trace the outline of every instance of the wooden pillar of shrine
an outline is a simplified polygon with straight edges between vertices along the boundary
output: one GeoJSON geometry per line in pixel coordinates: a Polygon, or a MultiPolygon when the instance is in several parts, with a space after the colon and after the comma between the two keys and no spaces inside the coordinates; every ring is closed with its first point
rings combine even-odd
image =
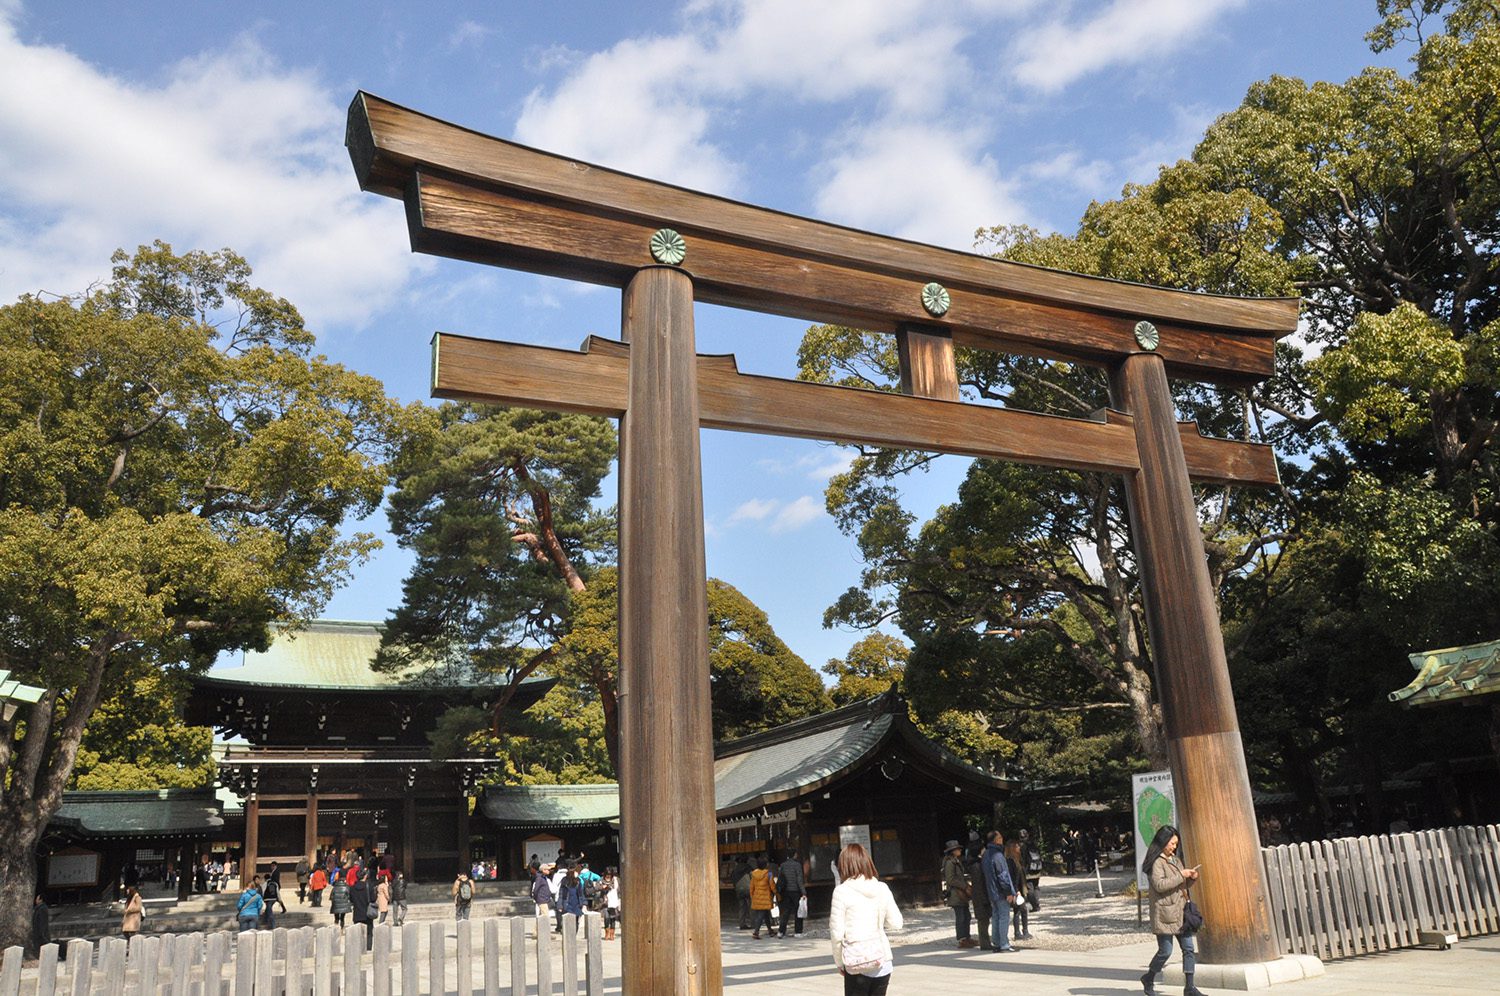
{"type": "Polygon", "coordinates": [[[416,824],[415,801],[409,786],[404,793],[402,801],[402,837],[400,849],[400,861],[403,874],[409,881],[414,875],[414,857],[416,845],[416,824]]]}
{"type": "Polygon", "coordinates": [[[1125,490],[1147,610],[1153,658],[1173,776],[1185,864],[1203,865],[1192,895],[1205,913],[1201,959],[1211,963],[1262,962],[1278,958],[1266,903],[1256,821],[1218,615],[1180,433],[1162,358],[1154,353],[1131,354],[1111,372],[1112,405],[1133,415],[1140,472],[1125,477],[1125,490]]]}
{"type": "Polygon", "coordinates": [[[245,811],[246,824],[244,850],[240,863],[240,880],[242,888],[250,883],[254,876],[258,858],[260,802],[257,796],[252,794],[246,804],[245,811]]]}
{"type": "Polygon", "coordinates": [[[630,344],[628,402],[620,433],[620,656],[619,679],[622,906],[630,911],[630,928],[623,933],[623,978],[627,993],[717,994],[723,992],[716,877],[712,735],[707,638],[706,577],[692,281],[685,272],[671,267],[647,267],[634,274],[623,293],[622,338],[630,344]]]}
{"type": "Polygon", "coordinates": [[[315,858],[318,844],[318,795],[314,792],[309,794],[305,817],[303,856],[311,861],[315,858]]]}
{"type": "Polygon", "coordinates": [[[464,793],[459,800],[460,807],[458,814],[458,837],[459,865],[461,869],[469,870],[472,864],[471,845],[471,828],[470,799],[468,795],[464,793]]]}

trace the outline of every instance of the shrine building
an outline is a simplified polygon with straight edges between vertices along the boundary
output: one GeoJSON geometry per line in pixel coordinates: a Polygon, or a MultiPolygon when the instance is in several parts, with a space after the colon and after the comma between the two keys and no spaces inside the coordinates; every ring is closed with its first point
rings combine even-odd
{"type": "MultiPolygon", "coordinates": [[[[246,651],[240,666],[217,667],[195,678],[186,718],[190,724],[213,726],[217,737],[230,741],[220,760],[220,780],[244,800],[242,868],[267,871],[273,861],[285,868],[330,847],[393,852],[408,877],[427,881],[447,879],[471,861],[470,801],[485,769],[505,762],[484,756],[435,759],[427,736],[447,709],[468,704],[489,712],[505,692],[504,682],[480,683],[422,668],[398,675],[375,672],[371,666],[380,643],[381,628],[376,623],[318,620],[301,630],[277,636],[265,652],[246,651]]],[[[530,678],[519,683],[506,710],[522,712],[550,689],[554,679],[530,678]]]]}

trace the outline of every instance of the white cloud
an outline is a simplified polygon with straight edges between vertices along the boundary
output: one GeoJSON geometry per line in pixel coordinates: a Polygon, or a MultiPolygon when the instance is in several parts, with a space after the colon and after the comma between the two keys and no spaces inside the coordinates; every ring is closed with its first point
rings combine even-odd
{"type": "Polygon", "coordinates": [[[752,498],[742,503],[731,512],[726,521],[730,526],[748,523],[763,523],[771,534],[780,534],[793,531],[825,515],[825,508],[822,500],[810,495],[805,495],[788,502],[777,499],[752,498]]]}
{"type": "Polygon", "coordinates": [[[981,224],[1029,221],[1027,211],[1014,195],[1014,185],[1003,177],[994,159],[980,150],[985,137],[978,129],[951,129],[914,122],[893,122],[852,132],[842,146],[847,150],[834,155],[827,165],[828,176],[815,198],[815,208],[821,218],[911,239],[967,250],[972,249],[974,230],[981,224]]]}
{"type": "MultiPolygon", "coordinates": [[[[665,181],[722,194],[735,194],[745,174],[715,135],[715,125],[734,116],[736,102],[753,92],[762,99],[833,105],[865,97],[874,100],[878,120],[914,120],[940,111],[954,94],[970,94],[974,69],[960,47],[983,21],[1010,16],[1030,6],[1033,0],[971,0],[938,8],[918,0],[842,0],[813,4],[800,0],[699,0],[685,7],[683,29],[675,34],[626,39],[569,65],[569,74],[552,88],[538,88],[527,99],[514,133],[521,142],[665,181]]],[[[556,61],[548,54],[540,64],[556,61]]]]}
{"type": "Polygon", "coordinates": [[[727,520],[731,524],[746,522],[762,521],[772,516],[777,510],[780,503],[773,499],[749,499],[736,507],[727,520]]]}
{"type": "Polygon", "coordinates": [[[769,529],[773,533],[783,533],[795,530],[817,519],[825,514],[825,505],[813,496],[804,495],[785,505],[779,510],[769,529]]]}
{"type": "Polygon", "coordinates": [[[1244,0],[1115,0],[1088,20],[1069,22],[1059,18],[1020,33],[1010,48],[1014,76],[1027,85],[1043,91],[1056,91],[1091,73],[1112,66],[1140,63],[1159,59],[1197,36],[1225,11],[1244,5],[1244,0]]]}
{"type": "Polygon", "coordinates": [[[450,51],[464,47],[478,44],[493,33],[492,29],[473,20],[465,19],[450,33],[447,44],[450,51]]]}
{"type": "Polygon", "coordinates": [[[417,264],[409,254],[401,208],[359,192],[342,147],[344,108],[311,75],[279,65],[250,39],[175,65],[160,84],[141,84],[113,77],[62,48],[28,43],[18,37],[10,18],[0,17],[0,185],[0,300],[42,288],[59,293],[77,292],[107,274],[109,252],[162,238],[180,249],[232,247],[250,260],[258,283],[296,303],[313,327],[332,322],[362,323],[399,293],[417,264]]]}

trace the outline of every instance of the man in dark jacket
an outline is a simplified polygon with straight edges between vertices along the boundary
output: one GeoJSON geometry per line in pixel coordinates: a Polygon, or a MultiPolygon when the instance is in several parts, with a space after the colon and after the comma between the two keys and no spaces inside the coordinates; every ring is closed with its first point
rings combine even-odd
{"type": "Polygon", "coordinates": [[[801,909],[800,902],[806,895],[804,872],[798,851],[793,850],[780,866],[781,920],[779,936],[785,938],[787,921],[795,916],[795,924],[794,935],[801,936],[804,928],[804,917],[796,914],[801,909]]]}
{"type": "Polygon", "coordinates": [[[964,853],[964,867],[971,885],[974,910],[974,923],[978,933],[979,946],[981,950],[993,950],[990,934],[992,911],[988,890],[985,884],[982,863],[984,845],[977,832],[971,831],[969,843],[964,853]]]}
{"type": "Polygon", "coordinates": [[[373,941],[373,922],[369,911],[374,899],[371,889],[365,879],[360,878],[349,889],[354,924],[357,928],[363,926],[367,951],[371,948],[373,941]]]}
{"type": "Polygon", "coordinates": [[[986,846],[981,863],[986,887],[992,908],[991,919],[991,936],[997,951],[1004,953],[1015,951],[1009,940],[1008,922],[1016,889],[1012,881],[1003,847],[1004,839],[999,830],[991,830],[986,836],[986,846]]]}
{"type": "Polygon", "coordinates": [[[35,896],[32,914],[32,923],[30,941],[30,946],[25,953],[28,958],[39,958],[41,947],[51,942],[50,935],[50,912],[43,895],[39,893],[35,896]]]}

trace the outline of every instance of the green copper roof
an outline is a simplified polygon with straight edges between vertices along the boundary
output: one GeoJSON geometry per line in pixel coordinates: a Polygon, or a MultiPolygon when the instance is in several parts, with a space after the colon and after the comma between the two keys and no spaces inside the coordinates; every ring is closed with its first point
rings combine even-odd
{"type": "Polygon", "coordinates": [[[492,821],[509,828],[550,827],[555,826],[599,824],[618,819],[620,811],[618,786],[615,782],[602,784],[492,787],[485,790],[480,805],[481,812],[492,821]]]}
{"type": "Polygon", "coordinates": [[[1423,651],[1409,656],[1418,673],[1410,684],[1389,694],[1389,700],[1411,706],[1461,699],[1492,692],[1500,692],[1500,640],[1446,649],[1423,651]]]}
{"type": "Polygon", "coordinates": [[[228,682],[262,686],[295,686],[309,688],[350,690],[429,686],[440,687],[484,687],[503,684],[501,679],[479,682],[426,673],[431,669],[416,667],[397,673],[379,673],[370,667],[380,646],[382,626],[375,622],[316,620],[301,629],[278,633],[267,651],[246,651],[240,666],[216,666],[203,676],[213,682],[228,682]]]}
{"type": "Polygon", "coordinates": [[[37,703],[44,693],[45,689],[27,685],[10,678],[10,671],[0,668],[0,700],[7,700],[26,703],[37,703]]]}
{"type": "MultiPolygon", "coordinates": [[[[948,785],[964,786],[979,795],[1000,796],[1011,790],[1008,781],[970,765],[929,741],[906,717],[906,704],[897,696],[885,694],[716,746],[714,781],[716,814],[720,820],[778,805],[787,805],[851,772],[900,740],[903,756],[927,766],[948,785]]],[[[479,806],[486,817],[502,827],[531,827],[610,822],[620,816],[617,784],[576,786],[488,787],[479,806]]]]}
{"type": "Polygon", "coordinates": [[[51,821],[51,826],[91,837],[212,837],[223,830],[222,806],[212,788],[123,791],[69,791],[64,793],[62,805],[51,821]]]}

